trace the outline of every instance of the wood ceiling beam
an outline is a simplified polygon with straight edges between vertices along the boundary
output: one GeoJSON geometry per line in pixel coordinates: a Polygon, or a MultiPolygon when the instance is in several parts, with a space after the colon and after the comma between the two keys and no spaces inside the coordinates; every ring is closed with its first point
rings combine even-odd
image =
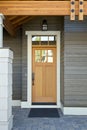
{"type": "Polygon", "coordinates": [[[4,26],[7,31],[11,36],[15,36],[16,32],[15,33],[15,29],[12,24],[9,20],[7,16],[5,16],[4,22],[4,26]]]}
{"type": "MultiPolygon", "coordinates": [[[[25,15],[34,16],[38,16],[42,15],[42,16],[46,15],[44,16],[50,15],[48,16],[52,15],[51,16],[53,15],[56,16],[60,15],[58,16],[62,15],[60,16],[70,15],[70,1],[0,1],[0,13],[3,13],[5,15],[25,15]]],[[[78,5],[78,1],[76,1],[76,6],[75,4],[76,11],[76,15],[78,15],[79,6],[78,5]]],[[[87,15],[87,9],[86,7],[84,10],[84,15],[87,15]]],[[[87,8],[87,2],[85,0],[84,4],[87,8]]]]}
{"type": "MultiPolygon", "coordinates": [[[[44,16],[48,15],[51,16],[49,15],[53,16],[52,15],[56,16],[60,15],[58,16],[62,15],[60,16],[70,15],[70,1],[0,1],[0,13],[3,13],[5,15],[25,15],[34,16],[38,16],[42,15],[42,16],[46,15],[44,16]]],[[[76,15],[79,15],[79,3],[77,0],[75,4],[76,15]]],[[[84,15],[87,15],[87,1],[84,1],[84,15]]]]}

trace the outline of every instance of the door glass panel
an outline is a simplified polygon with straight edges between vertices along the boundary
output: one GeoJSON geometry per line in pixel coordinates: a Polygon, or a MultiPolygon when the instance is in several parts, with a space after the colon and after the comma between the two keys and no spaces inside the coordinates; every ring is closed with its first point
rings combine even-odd
{"type": "Polygon", "coordinates": [[[53,57],[48,57],[48,63],[53,63],[53,57]]]}
{"type": "Polygon", "coordinates": [[[53,63],[53,50],[35,50],[35,62],[48,63],[46,62],[50,63],[53,63]]]}
{"type": "Polygon", "coordinates": [[[49,36],[49,41],[54,41],[55,39],[55,37],[53,36],[49,36]]]}
{"type": "Polygon", "coordinates": [[[39,36],[32,36],[32,41],[41,41],[41,37],[39,36]]]}
{"type": "Polygon", "coordinates": [[[42,53],[41,62],[47,62],[47,50],[42,50],[42,53]]]}
{"type": "Polygon", "coordinates": [[[40,62],[40,50],[35,50],[35,62],[40,62]]]}
{"type": "Polygon", "coordinates": [[[48,41],[48,36],[41,36],[41,41],[48,41]]]}
{"type": "Polygon", "coordinates": [[[53,50],[48,50],[48,62],[51,63],[53,62],[53,50]]]}
{"type": "Polygon", "coordinates": [[[53,51],[52,50],[48,50],[48,56],[53,56],[53,51]]]}
{"type": "Polygon", "coordinates": [[[54,36],[48,35],[44,36],[46,35],[42,36],[44,35],[33,35],[32,38],[32,45],[48,45],[52,46],[50,45],[56,46],[56,36],[52,35],[54,36]]]}
{"type": "Polygon", "coordinates": [[[40,50],[35,50],[35,55],[40,55],[40,50]]]}

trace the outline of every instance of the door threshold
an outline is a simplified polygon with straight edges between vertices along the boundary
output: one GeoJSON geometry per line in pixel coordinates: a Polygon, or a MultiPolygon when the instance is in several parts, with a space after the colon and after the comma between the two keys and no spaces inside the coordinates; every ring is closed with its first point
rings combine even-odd
{"type": "Polygon", "coordinates": [[[38,103],[39,102],[33,102],[32,105],[57,105],[55,102],[51,103],[42,102],[38,103]]]}

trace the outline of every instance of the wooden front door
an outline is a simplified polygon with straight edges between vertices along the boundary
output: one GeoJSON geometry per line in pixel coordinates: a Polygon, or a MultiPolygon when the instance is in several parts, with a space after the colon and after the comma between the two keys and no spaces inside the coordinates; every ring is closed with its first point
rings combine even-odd
{"type": "Polygon", "coordinates": [[[32,64],[33,62],[32,67],[32,102],[43,103],[47,103],[45,102],[51,103],[55,102],[55,104],[57,100],[56,97],[56,92],[57,94],[56,87],[56,47],[33,47],[32,52],[32,64]]]}

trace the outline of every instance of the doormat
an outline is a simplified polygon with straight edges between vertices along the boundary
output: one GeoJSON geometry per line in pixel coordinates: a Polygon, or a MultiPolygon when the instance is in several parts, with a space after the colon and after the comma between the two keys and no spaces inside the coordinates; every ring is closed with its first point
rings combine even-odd
{"type": "Polygon", "coordinates": [[[56,116],[56,118],[60,117],[59,114],[58,109],[56,108],[31,108],[31,109],[28,116],[29,118],[33,117],[31,118],[36,117],[42,117],[51,118],[55,118],[56,116]]]}

